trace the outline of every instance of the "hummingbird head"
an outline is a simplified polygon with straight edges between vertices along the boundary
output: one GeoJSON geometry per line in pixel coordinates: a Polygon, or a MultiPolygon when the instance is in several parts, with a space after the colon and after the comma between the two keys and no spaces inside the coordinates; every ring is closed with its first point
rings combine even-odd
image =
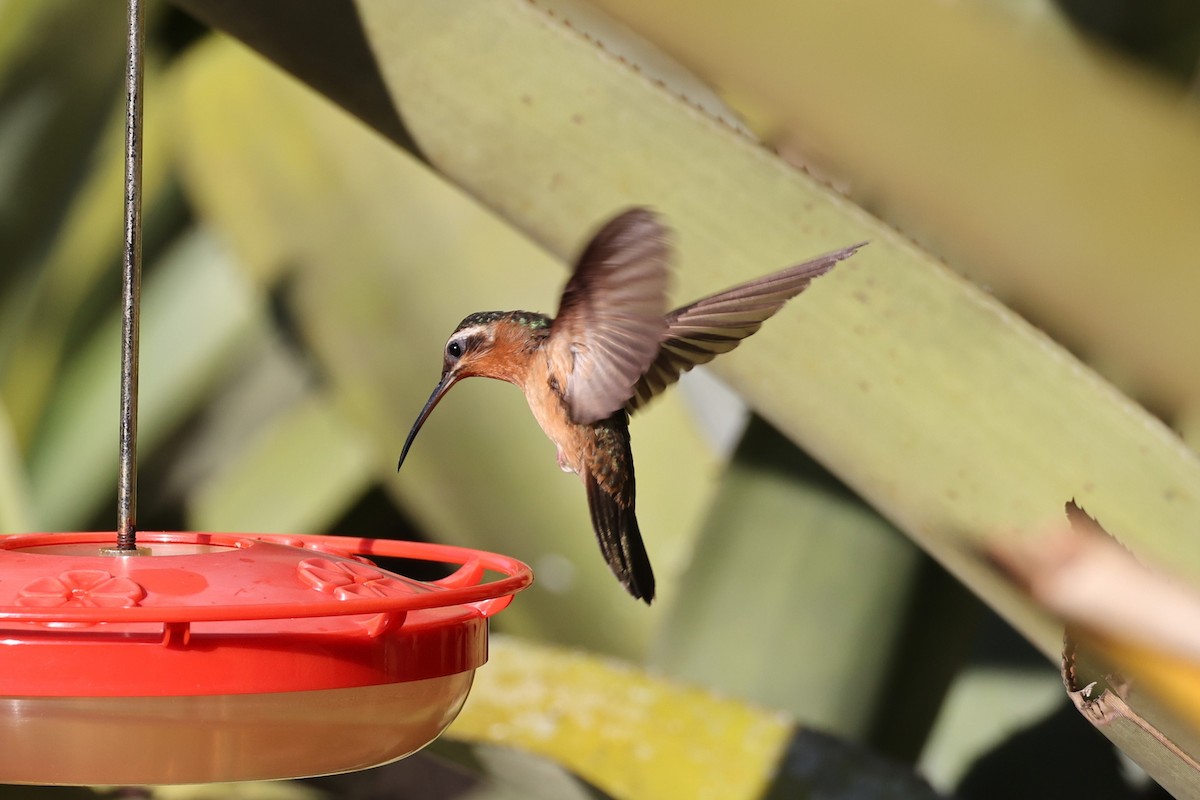
{"type": "Polygon", "coordinates": [[[470,315],[462,321],[448,339],[443,349],[443,366],[440,379],[412,427],[402,450],[397,469],[401,467],[418,432],[437,404],[453,385],[463,378],[477,376],[496,378],[518,384],[522,381],[529,356],[549,333],[551,319],[542,314],[520,311],[505,312],[482,312],[470,315]]]}

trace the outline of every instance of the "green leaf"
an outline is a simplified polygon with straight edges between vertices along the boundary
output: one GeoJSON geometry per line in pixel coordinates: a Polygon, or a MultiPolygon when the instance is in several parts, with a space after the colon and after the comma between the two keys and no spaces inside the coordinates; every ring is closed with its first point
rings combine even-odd
{"type": "Polygon", "coordinates": [[[604,800],[610,796],[575,776],[556,763],[521,750],[482,743],[468,744],[444,739],[434,743],[425,752],[431,751],[462,766],[463,771],[474,776],[474,783],[465,794],[473,800],[604,800]]]}
{"type": "MultiPolygon", "coordinates": [[[[865,2],[857,13],[828,3],[766,0],[751,4],[682,0],[648,3],[633,0],[598,0],[594,2],[708,79],[736,107],[747,110],[756,132],[788,158],[834,178],[857,201],[912,235],[1093,360],[1138,394],[1175,415],[1200,402],[1200,370],[1195,369],[1200,323],[1193,299],[1200,294],[1200,271],[1193,268],[1200,239],[1193,212],[1200,204],[1200,106],[1180,88],[1134,67],[1071,26],[1061,4],[968,2],[940,5],[914,0],[865,2]]],[[[1149,26],[1157,8],[1147,5],[1133,9],[1123,24],[1149,26]]],[[[1182,17],[1171,25],[1175,36],[1187,35],[1182,17]]],[[[1138,36],[1150,45],[1148,26],[1138,36]]]]}
{"type": "Polygon", "coordinates": [[[651,664],[669,673],[766,706],[782,709],[824,730],[861,739],[869,733],[887,684],[922,561],[920,551],[800,451],[759,420],[754,420],[737,450],[705,520],[688,572],[652,651],[651,664]]]}
{"type": "MultiPolygon", "coordinates": [[[[73,340],[86,325],[80,321],[96,298],[117,293],[122,244],[123,210],[120,203],[124,180],[124,98],[114,96],[109,118],[101,129],[96,157],[78,186],[54,199],[63,205],[60,226],[36,265],[36,270],[3,297],[14,307],[4,320],[9,327],[0,345],[0,391],[11,412],[20,443],[27,447],[42,422],[42,417],[73,340]]],[[[174,209],[167,201],[170,136],[166,106],[149,103],[144,116],[144,167],[142,173],[144,228],[149,232],[174,209]]],[[[157,97],[169,88],[162,84],[159,70],[150,64],[145,79],[145,91],[157,97]]]]}
{"type": "Polygon", "coordinates": [[[346,423],[338,409],[318,396],[309,396],[292,408],[273,417],[264,429],[255,432],[251,441],[189,494],[189,524],[196,529],[294,533],[324,531],[370,486],[372,449],[357,430],[346,423]]]}
{"type": "Polygon", "coordinates": [[[26,532],[32,530],[32,503],[23,460],[11,424],[11,419],[2,407],[0,407],[0,530],[7,533],[26,532]]]}
{"type": "Polygon", "coordinates": [[[445,735],[449,738],[517,747],[551,758],[613,797],[679,797],[730,800],[768,796],[855,796],[868,787],[876,789],[869,796],[927,798],[933,793],[904,768],[892,765],[823,735],[795,728],[787,717],[644,673],[624,663],[502,636],[492,638],[490,663],[478,671],[469,702],[445,735]]]}
{"type": "MultiPolygon", "coordinates": [[[[142,291],[139,446],[149,451],[204,400],[206,391],[229,366],[241,342],[253,325],[260,324],[258,298],[235,271],[212,237],[196,232],[181,240],[146,280],[142,291]]],[[[31,452],[29,468],[36,525],[45,530],[70,530],[89,521],[116,485],[120,318],[115,312],[103,329],[69,361],[45,412],[46,423],[31,452]]]]}
{"type": "Polygon", "coordinates": [[[781,715],[765,712],[697,690],[681,687],[641,673],[627,664],[493,635],[489,664],[478,671],[469,702],[446,734],[451,738],[518,746],[552,758],[608,793],[628,797],[755,797],[768,782],[775,763],[786,744],[790,726],[781,715]]]}
{"type": "Polygon", "coordinates": [[[7,268],[3,279],[10,279],[37,262],[58,233],[58,224],[80,173],[86,169],[120,86],[121,61],[112,57],[122,39],[124,14],[113,4],[81,4],[60,0],[37,1],[17,0],[0,7],[0,70],[5,80],[0,81],[0,242],[7,268]]]}
{"type": "Polygon", "coordinates": [[[969,668],[960,673],[948,695],[918,763],[919,770],[936,786],[948,788],[957,785],[974,762],[1026,727],[1031,726],[1068,702],[1063,695],[1061,677],[1053,669],[1032,670],[994,667],[969,668]],[[987,720],[987,725],[980,725],[981,718],[987,720]]]}

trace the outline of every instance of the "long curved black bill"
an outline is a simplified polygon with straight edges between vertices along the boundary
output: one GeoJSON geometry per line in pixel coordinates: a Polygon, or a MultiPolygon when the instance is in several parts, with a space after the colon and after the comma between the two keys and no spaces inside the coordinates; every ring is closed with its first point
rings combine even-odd
{"type": "Polygon", "coordinates": [[[411,429],[403,447],[397,466],[397,472],[401,468],[412,444],[422,426],[440,400],[457,379],[457,375],[447,371],[442,377],[430,396],[411,429]]]}

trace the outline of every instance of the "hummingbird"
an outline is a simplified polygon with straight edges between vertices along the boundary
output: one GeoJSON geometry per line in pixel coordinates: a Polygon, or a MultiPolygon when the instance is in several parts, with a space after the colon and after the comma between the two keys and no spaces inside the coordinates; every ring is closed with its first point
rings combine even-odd
{"type": "Polygon", "coordinates": [[[738,285],[667,312],[667,290],[672,252],[670,235],[655,213],[637,206],[617,215],[600,228],[583,250],[563,290],[556,317],[528,311],[492,311],[470,314],[459,323],[444,345],[441,377],[408,434],[397,466],[399,471],[417,434],[441,398],[462,378],[481,376],[506,381],[520,387],[537,422],[556,447],[559,468],[579,475],[585,487],[593,528],[610,569],[633,597],[651,603],[656,583],[635,515],[635,477],[628,424],[629,416],[690,369],[734,348],[813,280],[853,254],[863,242],[738,285]]]}

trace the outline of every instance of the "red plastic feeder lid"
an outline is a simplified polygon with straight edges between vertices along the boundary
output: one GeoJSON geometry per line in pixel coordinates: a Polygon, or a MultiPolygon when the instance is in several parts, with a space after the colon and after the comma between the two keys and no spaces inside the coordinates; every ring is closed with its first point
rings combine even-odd
{"type": "Polygon", "coordinates": [[[336,689],[421,680],[474,670],[486,661],[487,621],[533,580],[529,568],[517,560],[490,553],[441,545],[339,537],[139,531],[139,544],[151,552],[141,556],[103,554],[116,543],[113,532],[0,536],[0,697],[98,697],[228,695],[336,689]],[[427,560],[460,565],[452,575],[431,583],[413,580],[378,567],[369,556],[427,560]]]}

